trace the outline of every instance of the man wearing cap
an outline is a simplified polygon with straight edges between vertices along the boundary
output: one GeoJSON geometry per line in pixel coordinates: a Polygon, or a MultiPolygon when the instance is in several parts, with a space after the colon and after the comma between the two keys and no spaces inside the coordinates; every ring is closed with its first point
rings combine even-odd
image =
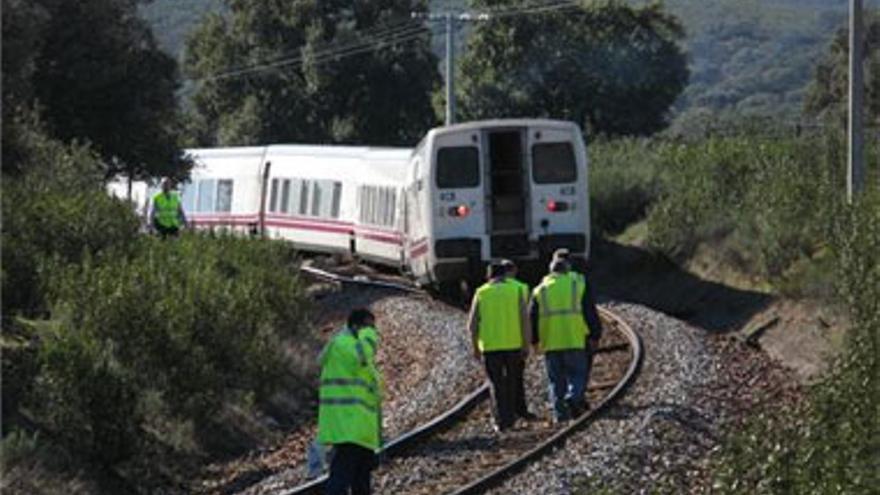
{"type": "Polygon", "coordinates": [[[487,276],[488,281],[476,290],[469,315],[468,329],[472,337],[474,357],[483,360],[488,377],[491,383],[495,407],[496,428],[501,432],[512,427],[517,415],[518,394],[521,389],[523,361],[527,355],[531,332],[529,321],[526,313],[526,302],[522,296],[520,287],[506,280],[506,270],[500,262],[494,261],[489,266],[487,276]]]}
{"type": "Polygon", "coordinates": [[[587,363],[585,383],[589,386],[592,367],[595,349],[597,349],[603,333],[603,328],[601,319],[598,313],[596,302],[595,292],[592,284],[587,281],[587,273],[589,270],[589,265],[585,265],[585,273],[581,273],[576,271],[573,265],[569,250],[564,248],[559,248],[553,254],[553,260],[562,259],[568,261],[571,273],[581,278],[586,286],[586,289],[582,303],[582,312],[588,328],[588,339],[585,348],[587,363]]]}
{"type": "Polygon", "coordinates": [[[589,329],[584,313],[583,303],[587,286],[580,275],[571,271],[568,261],[562,257],[555,257],[550,266],[550,272],[534,290],[530,310],[531,323],[537,328],[540,349],[544,351],[550,389],[550,398],[556,420],[565,421],[578,416],[587,408],[585,402],[587,362],[585,350],[589,329]]]}

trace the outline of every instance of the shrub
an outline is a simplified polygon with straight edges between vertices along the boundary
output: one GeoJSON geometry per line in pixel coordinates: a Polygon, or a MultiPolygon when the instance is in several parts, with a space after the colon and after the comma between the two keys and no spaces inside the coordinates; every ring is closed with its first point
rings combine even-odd
{"type": "Polygon", "coordinates": [[[596,235],[614,235],[620,233],[629,225],[640,220],[646,215],[648,207],[654,202],[659,192],[656,174],[658,149],[663,145],[656,145],[649,140],[629,139],[622,139],[613,141],[599,141],[591,144],[589,148],[590,162],[590,185],[591,217],[592,225],[596,235]]]}
{"type": "Polygon", "coordinates": [[[850,209],[835,209],[833,230],[836,234],[833,246],[837,269],[838,290],[841,299],[852,315],[853,325],[847,335],[844,350],[825,377],[811,388],[808,404],[795,411],[763,411],[756,415],[742,433],[735,434],[714,461],[715,473],[714,491],[721,493],[831,493],[862,494],[875,493],[880,483],[880,472],[877,468],[880,445],[880,330],[880,192],[875,191],[850,209]]]}
{"type": "Polygon", "coordinates": [[[224,402],[249,392],[262,401],[276,391],[285,368],[282,343],[303,325],[303,299],[293,267],[293,254],[285,244],[221,236],[213,238],[189,235],[166,241],[143,237],[134,248],[122,253],[110,250],[96,256],[86,256],[79,265],[54,266],[49,284],[54,323],[41,332],[39,393],[32,406],[54,431],[63,432],[68,444],[100,456],[105,462],[117,462],[133,452],[129,448],[149,439],[143,429],[146,411],[165,411],[169,421],[208,424],[224,402]]]}

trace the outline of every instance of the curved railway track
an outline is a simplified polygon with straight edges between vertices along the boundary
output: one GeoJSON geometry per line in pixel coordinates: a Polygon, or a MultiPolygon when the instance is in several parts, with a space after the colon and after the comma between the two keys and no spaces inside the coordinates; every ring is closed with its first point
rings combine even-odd
{"type": "MultiPolygon", "coordinates": [[[[403,493],[424,494],[447,493],[462,494],[481,493],[496,486],[513,474],[546,453],[562,445],[570,435],[591,422],[621,396],[634,381],[640,369],[643,354],[640,337],[623,319],[608,310],[599,309],[607,328],[602,346],[597,350],[588,394],[592,409],[572,421],[557,425],[545,420],[521,424],[518,428],[499,436],[492,431],[488,384],[483,384],[439,416],[387,443],[381,453],[382,463],[374,473],[374,483],[379,493],[403,493]]],[[[424,291],[402,283],[347,277],[314,268],[303,268],[310,275],[343,283],[362,284],[395,289],[423,295],[424,291]]],[[[286,495],[319,494],[326,478],[322,477],[280,493],[286,495]]]]}

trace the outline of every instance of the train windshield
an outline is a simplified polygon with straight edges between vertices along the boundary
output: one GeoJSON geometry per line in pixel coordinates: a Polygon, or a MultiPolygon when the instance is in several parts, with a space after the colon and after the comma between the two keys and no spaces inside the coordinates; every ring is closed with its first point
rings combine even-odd
{"type": "Polygon", "coordinates": [[[574,182],[577,178],[577,172],[574,152],[571,142],[558,142],[556,143],[544,143],[534,145],[532,151],[532,166],[534,182],[538,184],[549,184],[574,182]]]}
{"type": "Polygon", "coordinates": [[[478,148],[474,146],[463,146],[459,147],[446,147],[438,149],[436,175],[437,186],[442,189],[475,187],[479,185],[479,155],[478,148]]]}

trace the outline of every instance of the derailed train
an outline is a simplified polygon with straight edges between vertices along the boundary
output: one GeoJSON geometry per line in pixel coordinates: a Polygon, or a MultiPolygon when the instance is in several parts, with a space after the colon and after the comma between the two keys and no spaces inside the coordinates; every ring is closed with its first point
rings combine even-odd
{"type": "MultiPolygon", "coordinates": [[[[586,149],[579,126],[569,122],[534,119],[510,119],[473,122],[431,129],[414,149],[337,146],[282,145],[187,150],[196,163],[189,182],[180,188],[189,223],[196,228],[232,229],[286,240],[303,250],[330,253],[348,253],[356,257],[401,269],[422,283],[443,283],[480,277],[484,264],[492,258],[505,257],[522,263],[541,262],[560,246],[585,256],[589,246],[589,211],[586,149]]],[[[156,189],[135,183],[132,198],[145,208],[156,189]]],[[[117,196],[127,193],[127,187],[120,183],[111,186],[117,196]]]]}

